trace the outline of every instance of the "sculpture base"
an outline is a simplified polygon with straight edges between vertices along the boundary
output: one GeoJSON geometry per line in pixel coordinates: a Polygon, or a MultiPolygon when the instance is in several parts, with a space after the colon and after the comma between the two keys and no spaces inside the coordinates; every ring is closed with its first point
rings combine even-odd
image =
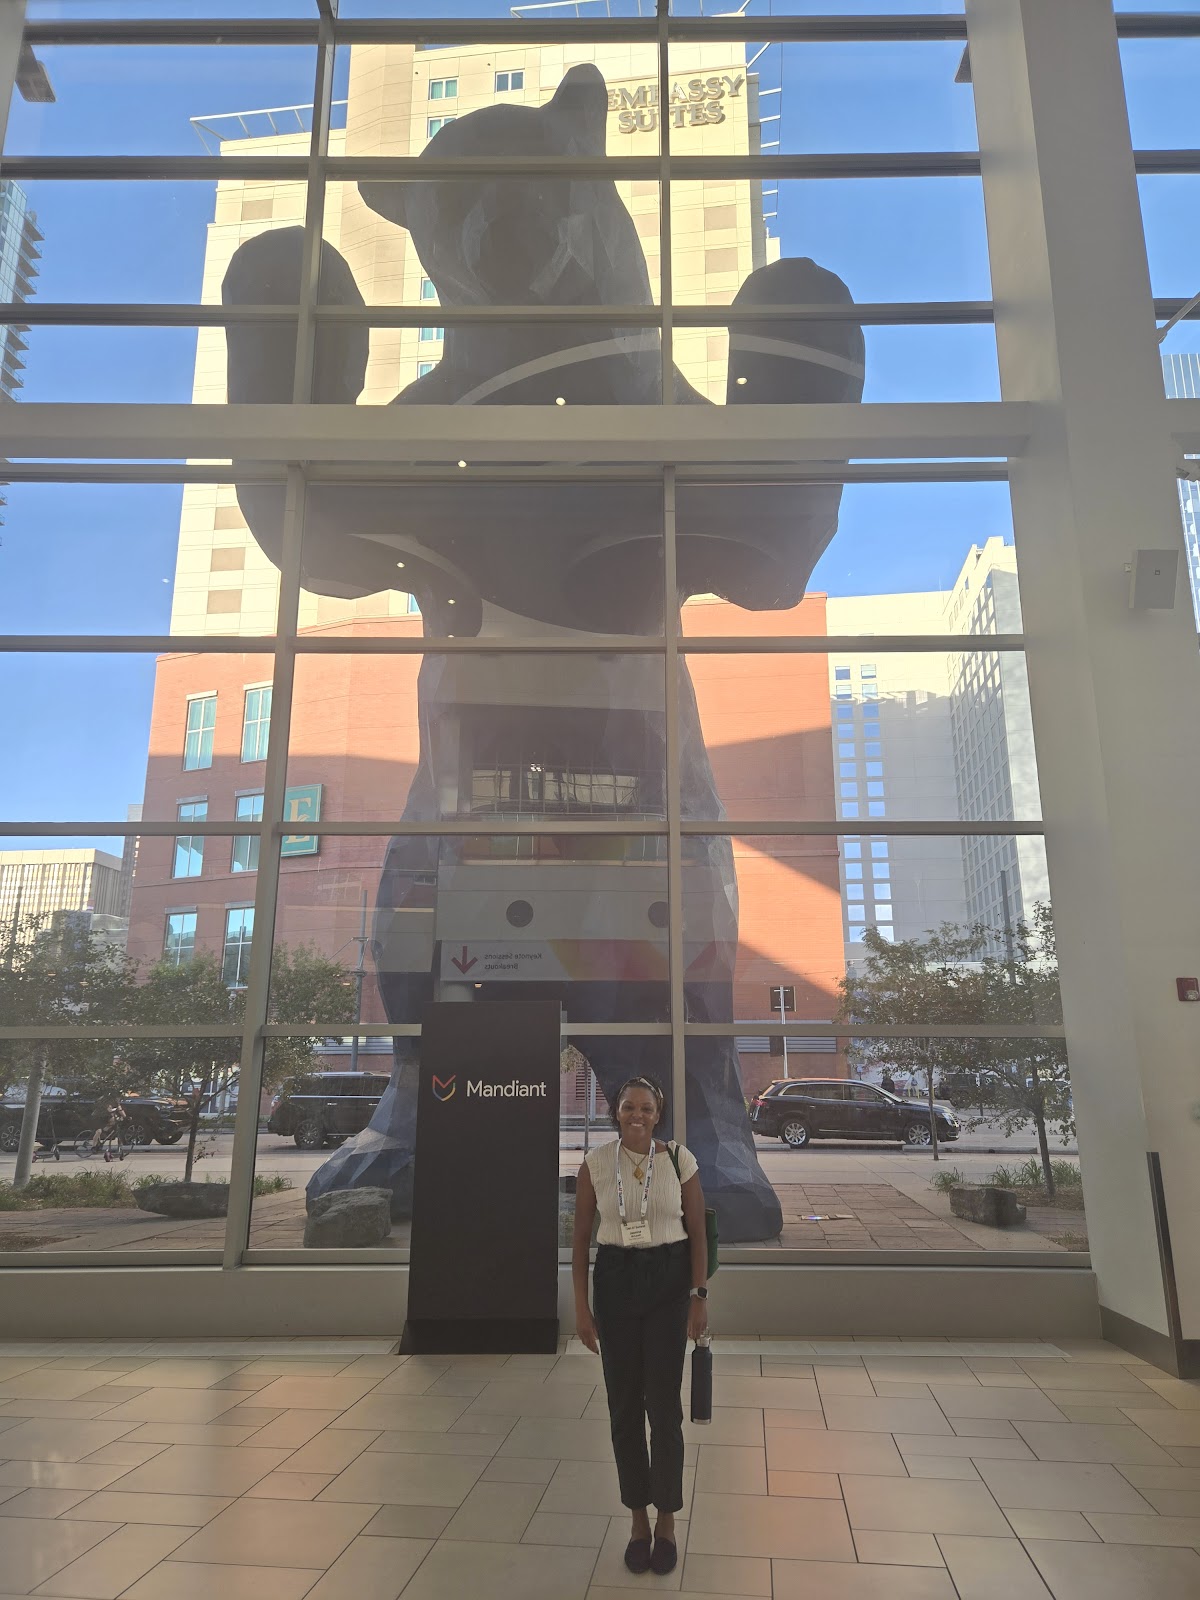
{"type": "Polygon", "coordinates": [[[559,1325],[557,1319],[527,1319],[496,1318],[447,1320],[419,1319],[406,1321],[399,1349],[399,1354],[556,1354],[558,1347],[559,1325]]]}

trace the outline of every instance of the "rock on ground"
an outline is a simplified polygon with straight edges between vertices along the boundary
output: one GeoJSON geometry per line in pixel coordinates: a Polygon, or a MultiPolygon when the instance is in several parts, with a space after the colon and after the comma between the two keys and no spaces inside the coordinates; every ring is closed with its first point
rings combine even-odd
{"type": "Polygon", "coordinates": [[[953,1215],[979,1224],[1002,1228],[1024,1225],[1026,1218],[1026,1208],[1010,1190],[992,1186],[956,1186],[949,1190],[951,1211],[953,1215]]]}
{"type": "Polygon", "coordinates": [[[328,1192],[312,1200],[305,1227],[304,1242],[306,1247],[364,1248],[380,1244],[391,1231],[391,1191],[379,1188],[363,1188],[328,1192]]]}
{"type": "Polygon", "coordinates": [[[136,1204],[140,1209],[175,1219],[186,1220],[223,1217],[228,1213],[229,1184],[217,1182],[176,1182],[144,1186],[135,1190],[136,1204]]]}

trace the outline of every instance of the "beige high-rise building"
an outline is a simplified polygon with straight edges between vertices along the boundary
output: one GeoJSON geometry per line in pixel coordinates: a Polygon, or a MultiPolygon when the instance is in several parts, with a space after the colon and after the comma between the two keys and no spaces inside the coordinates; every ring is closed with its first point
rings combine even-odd
{"type": "Polygon", "coordinates": [[[15,937],[24,942],[55,925],[66,914],[86,916],[91,929],[123,946],[129,908],[131,872],[121,858],[93,848],[0,850],[0,927],[10,939],[15,937]]]}
{"type": "MultiPolygon", "coordinates": [[[[971,547],[950,590],[829,599],[828,628],[833,635],[864,635],[861,653],[829,657],[838,816],[857,823],[872,818],[911,821],[1031,821],[1041,816],[1025,659],[1021,652],[873,653],[870,634],[1016,634],[1022,632],[1014,546],[995,536],[971,547]]],[[[1035,906],[1050,899],[1043,842],[1038,836],[866,837],[844,841],[841,866],[847,965],[863,958],[862,928],[875,926],[885,938],[919,939],[945,922],[966,926],[980,921],[998,932],[1032,918],[1035,906]]]]}
{"type": "MultiPolygon", "coordinates": [[[[411,44],[359,45],[352,48],[344,124],[331,133],[330,154],[367,157],[417,155],[445,121],[494,103],[538,107],[549,101],[569,68],[585,60],[596,64],[609,88],[608,154],[650,157],[658,153],[660,114],[655,46],[648,44],[564,48],[503,44],[416,50],[411,44]]],[[[188,485],[184,492],[171,629],[181,634],[256,634],[270,632],[276,622],[277,572],[249,535],[232,486],[188,485]]],[[[344,255],[366,303],[431,308],[427,328],[373,328],[362,404],[386,404],[441,358],[435,296],[408,234],[365,205],[355,183],[331,183],[326,194],[324,237],[344,255]]],[[[778,257],[778,240],[769,235],[761,182],[677,182],[672,190],[673,299],[682,305],[728,305],[750,270],[778,257]]],[[[698,43],[673,45],[671,102],[666,111],[674,152],[695,156],[757,153],[761,137],[757,74],[747,71],[744,45],[698,43]]],[[[305,190],[301,183],[235,181],[218,184],[214,219],[208,230],[201,301],[219,304],[223,277],[238,246],[261,232],[304,223],[305,190]]],[[[724,400],[728,342],[726,328],[676,328],[673,354],[682,373],[699,391],[719,403],[724,400]]],[[[204,119],[200,132],[226,155],[303,155],[310,140],[305,132],[244,136],[265,114],[243,112],[204,119]]],[[[621,181],[616,186],[640,236],[655,302],[660,292],[660,195],[657,181],[621,181]]],[[[352,602],[306,594],[301,600],[301,627],[372,617],[407,615],[413,607],[407,595],[391,592],[352,602]]],[[[199,332],[193,401],[220,404],[226,399],[226,335],[217,328],[199,332]]]]}

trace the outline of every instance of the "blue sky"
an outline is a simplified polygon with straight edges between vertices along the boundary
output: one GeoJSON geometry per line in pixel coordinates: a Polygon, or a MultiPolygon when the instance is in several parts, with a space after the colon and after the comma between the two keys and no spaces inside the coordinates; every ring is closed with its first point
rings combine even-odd
{"type": "MultiPolygon", "coordinates": [[[[0,632],[163,632],[168,625],[179,488],[15,487],[9,490],[0,547],[0,632]]],[[[199,154],[190,116],[310,102],[314,60],[311,49],[48,49],[42,52],[59,101],[46,107],[14,103],[6,149],[23,154],[199,154]]],[[[153,668],[149,657],[7,658],[0,666],[0,748],[20,754],[8,768],[0,803],[3,817],[121,817],[142,790],[153,668]]],[[[778,229],[784,255],[809,255],[843,275],[858,300],[989,297],[982,196],[976,179],[791,183],[780,185],[778,229]]],[[[976,143],[971,91],[953,83],[959,45],[775,47],[759,64],[764,86],[782,85],[782,151],[968,149],[976,143]]],[[[211,184],[28,184],[45,240],[37,295],[51,301],[194,301],[199,294],[211,184]]],[[[953,578],[970,543],[997,534],[1012,538],[1006,492],[1000,484],[847,489],[840,532],[815,573],[812,587],[844,595],[943,587],[953,578]]],[[[190,396],[196,336],[192,330],[67,329],[32,332],[24,394],[27,400],[186,401],[190,396]]],[[[991,329],[873,329],[869,331],[867,400],[963,400],[999,397],[991,329]]],[[[1200,147],[1200,41],[1155,41],[1123,46],[1135,145],[1200,147]]],[[[1155,292],[1187,296],[1200,289],[1200,178],[1144,179],[1143,192],[1155,292]]],[[[36,0],[30,16],[204,16],[221,8],[210,0],[36,0]]],[[[505,15],[497,0],[456,0],[438,7],[387,0],[342,0],[343,16],[505,15]]],[[[754,1],[759,13],[959,11],[950,3],[754,1]]],[[[243,11],[262,16],[311,16],[311,0],[247,0],[243,11]]],[[[1200,347],[1194,326],[1175,335],[1169,348],[1200,347]]],[[[1158,0],[1122,10],[1192,9],[1158,0]]]]}

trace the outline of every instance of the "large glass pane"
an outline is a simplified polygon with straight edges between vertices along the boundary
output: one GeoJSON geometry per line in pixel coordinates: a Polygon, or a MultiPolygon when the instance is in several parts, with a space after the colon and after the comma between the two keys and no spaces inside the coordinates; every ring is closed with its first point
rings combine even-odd
{"type": "MultiPolygon", "coordinates": [[[[666,840],[632,832],[627,834],[350,837],[316,835],[284,841],[272,971],[271,1020],[310,1030],[271,1044],[269,1089],[274,1099],[260,1147],[260,1175],[286,1139],[306,1154],[305,1180],[310,1198],[331,1189],[363,1186],[392,1188],[398,1222],[408,1217],[420,1022],[430,1001],[555,1000],[562,1008],[566,1025],[649,1024],[658,1031],[647,1035],[580,1035],[563,1057],[563,1148],[576,1150],[603,1128],[606,1100],[629,1075],[669,1072],[666,840]],[[355,1023],[404,1025],[414,1031],[391,1042],[354,1035],[355,1023]]],[[[697,883],[688,914],[697,935],[720,914],[697,883]]],[[[499,820],[489,811],[480,828],[499,820]]]]}
{"type": "MultiPolygon", "coordinates": [[[[85,1251],[102,1260],[108,1252],[222,1251],[228,1183],[229,1105],[234,1100],[241,1036],[235,1033],[223,1038],[135,1037],[3,1042],[0,1076],[0,1191],[3,1202],[0,1253],[56,1254],[85,1251]],[[162,1188],[186,1179],[213,1189],[201,1195],[210,1214],[181,1215],[162,1188]],[[36,1116],[36,1144],[29,1182],[13,1190],[22,1125],[36,1116]]],[[[96,934],[71,933],[67,959],[80,978],[88,1014],[115,1020],[118,1014],[175,1025],[184,1005],[195,1020],[229,1021],[231,998],[202,963],[134,969],[112,958],[103,980],[97,975],[96,934]]],[[[51,945],[40,943],[19,953],[3,982],[37,990],[39,965],[49,958],[51,945]]],[[[56,959],[63,960],[63,941],[50,934],[56,959]]]]}
{"type": "Polygon", "coordinates": [[[15,484],[3,490],[5,582],[0,588],[0,631],[15,634],[164,634],[170,630],[175,583],[174,573],[183,490],[177,485],[26,484],[15,484]]]}
{"type": "Polygon", "coordinates": [[[261,108],[274,108],[258,118],[254,130],[261,133],[254,152],[264,156],[306,153],[305,123],[310,124],[316,57],[312,47],[280,45],[261,46],[39,45],[36,55],[53,96],[30,101],[18,96],[12,102],[4,148],[5,156],[146,155],[197,155],[219,147],[222,128],[261,108]]]}
{"type": "Polygon", "coordinates": [[[988,300],[990,285],[981,179],[974,177],[869,177],[681,182],[673,184],[673,242],[679,259],[674,298],[685,304],[812,305],[854,300],[863,302],[988,300]],[[752,268],[764,276],[745,283],[752,268]]]}
{"type": "MultiPolygon", "coordinates": [[[[288,774],[289,791],[313,795],[313,821],[408,820],[423,822],[477,818],[486,826],[498,819],[637,821],[664,817],[665,725],[662,656],[580,653],[561,655],[490,653],[464,655],[363,654],[302,655],[297,662],[288,774]]],[[[325,848],[352,842],[326,839],[325,848]]]]}
{"type": "MultiPolygon", "coordinates": [[[[223,281],[236,247],[267,232],[303,223],[306,187],[303,178],[291,181],[184,179],[127,181],[99,178],[83,180],[38,177],[0,186],[10,205],[29,209],[37,231],[30,283],[41,299],[57,303],[221,303],[223,281]]],[[[272,283],[271,303],[292,304],[299,297],[272,283]]]]}
{"type": "Polygon", "coordinates": [[[1193,148],[1200,144],[1200,118],[1191,89],[1200,66],[1200,38],[1164,38],[1160,39],[1123,39],[1120,47],[1132,139],[1135,149],[1170,149],[1193,148]]]}
{"type": "MultiPolygon", "coordinates": [[[[661,635],[663,612],[662,481],[657,473],[626,476],[610,468],[545,468],[539,476],[519,476],[511,469],[461,461],[459,466],[363,478],[355,484],[313,484],[308,495],[302,566],[308,594],[301,597],[300,630],[348,639],[371,636],[413,641],[425,636],[494,639],[499,653],[508,641],[542,638],[548,646],[588,632],[606,636],[661,635]]],[[[283,490],[271,487],[242,494],[243,540],[277,551],[283,511],[283,490]]],[[[585,653],[598,667],[580,704],[618,708],[634,689],[635,670],[623,656],[585,653]]],[[[541,677],[537,687],[552,695],[554,684],[541,677]]]]}
{"type": "MultiPolygon", "coordinates": [[[[807,1251],[1031,1254],[1046,1261],[1088,1250],[1088,1237],[1065,1046],[1058,1039],[838,1038],[839,1054],[813,1049],[822,1042],[809,1036],[789,1038],[786,1060],[777,1035],[773,1057],[761,1035],[738,1038],[758,1159],[779,1210],[779,1233],[763,1243],[772,1248],[807,1251]],[[1008,1223],[983,1222],[968,1208],[980,1187],[1001,1188],[1009,1197],[1008,1223]],[[929,1070],[935,1082],[932,1122],[928,1099],[929,1070]]],[[[702,1073],[712,1053],[712,1041],[692,1039],[688,1047],[689,1072],[702,1073]]]]}
{"type": "MultiPolygon", "coordinates": [[[[789,154],[974,149],[976,144],[972,88],[955,81],[964,45],[961,41],[929,41],[746,44],[675,42],[670,47],[672,94],[670,120],[673,155],[774,152],[789,154]],[[695,138],[693,127],[727,124],[716,137],[695,138]]],[[[758,14],[783,14],[777,5],[758,14]]]]}
{"type": "MultiPolygon", "coordinates": [[[[274,665],[270,655],[174,653],[155,658],[151,653],[88,655],[73,652],[0,655],[0,734],[9,757],[0,811],[2,820],[177,820],[179,805],[207,801],[207,822],[233,821],[237,794],[261,790],[264,768],[261,755],[242,760],[245,690],[270,682],[274,665]]],[[[147,861],[170,841],[146,839],[147,861]]],[[[163,856],[162,872],[169,877],[169,858],[163,856]]]]}
{"type": "Polygon", "coordinates": [[[815,471],[798,480],[730,469],[710,476],[695,468],[679,472],[676,519],[680,573],[690,597],[681,612],[683,634],[707,637],[743,634],[755,638],[788,635],[1015,633],[1021,630],[1009,488],[1005,482],[907,482],[853,481],[855,475],[887,475],[887,466],[815,471]]]}
{"type": "Polygon", "coordinates": [[[808,820],[889,818],[910,821],[961,819],[971,821],[1036,820],[1040,807],[1024,656],[1009,652],[929,653],[749,654],[689,654],[690,686],[681,678],[683,717],[688,721],[693,692],[715,782],[684,808],[694,818],[713,815],[713,797],[734,817],[808,820]]]}

